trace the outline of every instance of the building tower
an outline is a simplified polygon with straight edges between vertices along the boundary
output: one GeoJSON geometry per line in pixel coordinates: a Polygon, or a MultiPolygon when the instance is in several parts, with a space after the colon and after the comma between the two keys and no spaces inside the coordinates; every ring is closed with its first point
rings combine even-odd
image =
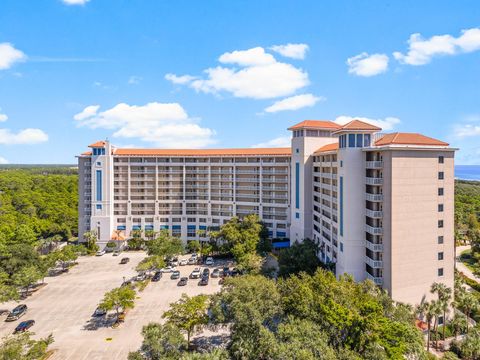
{"type": "Polygon", "coordinates": [[[313,153],[321,147],[336,141],[332,133],[340,128],[340,126],[330,121],[305,120],[287,129],[292,131],[291,177],[291,220],[290,237],[291,243],[304,241],[303,239],[308,238],[312,239],[313,233],[313,153]]]}

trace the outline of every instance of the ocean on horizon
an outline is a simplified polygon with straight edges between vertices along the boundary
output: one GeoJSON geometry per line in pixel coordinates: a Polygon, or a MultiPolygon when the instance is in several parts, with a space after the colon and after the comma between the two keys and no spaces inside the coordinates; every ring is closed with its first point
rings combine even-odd
{"type": "Polygon", "coordinates": [[[456,165],[455,168],[455,177],[456,179],[467,180],[473,180],[480,181],[480,165],[456,165]]]}

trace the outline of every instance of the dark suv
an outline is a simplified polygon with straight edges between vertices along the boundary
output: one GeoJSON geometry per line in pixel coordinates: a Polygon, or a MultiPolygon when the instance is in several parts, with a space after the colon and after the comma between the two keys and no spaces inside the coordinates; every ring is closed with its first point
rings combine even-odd
{"type": "Polygon", "coordinates": [[[14,321],[18,319],[26,313],[28,308],[27,305],[23,304],[16,306],[11,312],[10,312],[5,321],[14,321]]]}

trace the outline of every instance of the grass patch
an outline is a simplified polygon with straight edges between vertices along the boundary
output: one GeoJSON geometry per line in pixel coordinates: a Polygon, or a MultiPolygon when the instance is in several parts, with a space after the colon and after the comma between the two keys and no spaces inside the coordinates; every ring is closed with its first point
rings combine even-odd
{"type": "Polygon", "coordinates": [[[150,279],[146,279],[146,280],[138,282],[137,285],[138,291],[141,292],[144,290],[149,283],[150,281],[150,279]]]}

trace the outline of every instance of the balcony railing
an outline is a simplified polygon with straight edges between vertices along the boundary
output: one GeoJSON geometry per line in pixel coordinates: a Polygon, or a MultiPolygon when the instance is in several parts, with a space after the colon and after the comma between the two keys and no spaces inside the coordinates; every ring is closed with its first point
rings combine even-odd
{"type": "Polygon", "coordinates": [[[383,178],[373,177],[366,177],[365,179],[365,183],[368,185],[382,185],[383,183],[383,178]]]}
{"type": "Polygon", "coordinates": [[[366,164],[366,168],[369,169],[379,169],[383,168],[383,161],[367,161],[366,164]]]}
{"type": "Polygon", "coordinates": [[[381,211],[376,211],[368,209],[366,209],[366,216],[373,218],[382,218],[383,216],[383,212],[381,211]]]}
{"type": "Polygon", "coordinates": [[[366,243],[366,247],[372,251],[377,252],[383,252],[383,244],[375,244],[367,240],[366,239],[365,245],[366,243]]]}
{"type": "Polygon", "coordinates": [[[375,260],[370,258],[371,257],[366,256],[366,263],[373,268],[383,268],[383,261],[379,260],[375,260]]]}
{"type": "Polygon", "coordinates": [[[367,201],[378,202],[382,202],[383,200],[383,194],[374,194],[366,193],[366,199],[367,201]]]}
{"type": "Polygon", "coordinates": [[[373,235],[379,235],[383,234],[383,228],[379,227],[373,227],[369,225],[366,224],[365,226],[365,230],[369,233],[373,235]]]}
{"type": "Polygon", "coordinates": [[[375,277],[370,274],[367,272],[366,271],[367,279],[368,279],[372,281],[377,285],[383,285],[383,278],[381,277],[375,277]]]}

